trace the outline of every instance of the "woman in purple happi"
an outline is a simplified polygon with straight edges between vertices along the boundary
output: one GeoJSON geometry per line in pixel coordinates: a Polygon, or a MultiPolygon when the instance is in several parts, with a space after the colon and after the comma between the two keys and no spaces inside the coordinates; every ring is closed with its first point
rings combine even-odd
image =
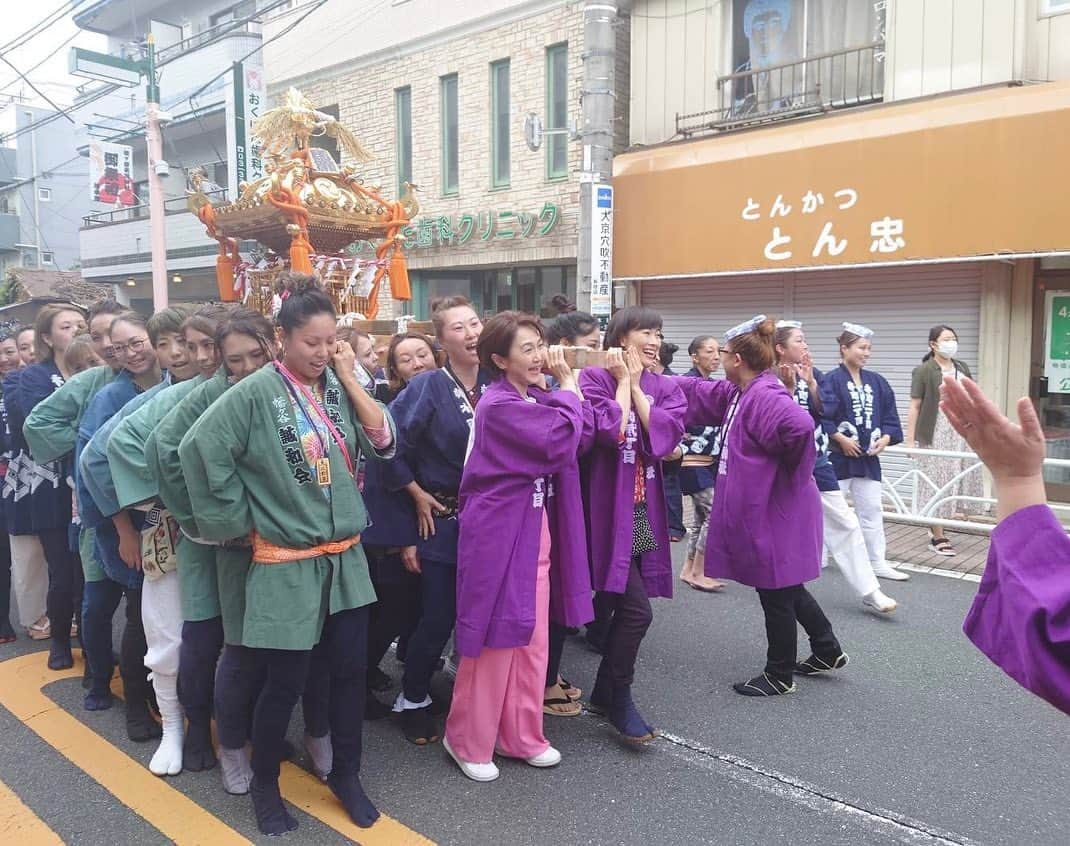
{"type": "Polygon", "coordinates": [[[549,616],[565,625],[582,625],[593,617],[577,459],[594,438],[591,404],[584,401],[560,346],[546,350],[542,326],[535,316],[509,311],[494,316],[485,325],[478,344],[480,364],[495,377],[479,404],[474,423],[473,440],[460,485],[460,497],[455,644],[461,656],[443,743],[464,774],[475,781],[493,781],[500,773],[492,761],[494,753],[521,759],[536,767],[551,767],[562,759],[543,734],[543,695],[548,656],[549,616]],[[544,368],[557,380],[561,390],[547,392],[544,368]]]}
{"type": "Polygon", "coordinates": [[[633,704],[631,691],[638,648],[653,618],[649,597],[672,597],[672,563],[660,461],[675,450],[684,433],[685,397],[672,378],[649,372],[658,361],[662,320],[657,312],[643,307],[626,307],[610,320],[603,344],[608,351],[607,368],[586,368],[580,374],[580,388],[595,412],[596,441],[584,465],[584,490],[593,588],[598,592],[595,601],[598,620],[610,619],[602,660],[590,699],[590,708],[606,714],[625,740],[642,743],[653,739],[654,732],[633,704]]]}
{"type": "Polygon", "coordinates": [[[1033,404],[1028,398],[1019,399],[1017,409],[1021,425],[1012,424],[969,378],[944,377],[940,409],[987,466],[995,480],[998,513],[1002,520],[993,532],[988,560],[976,597],[964,623],[964,632],[980,650],[1019,684],[1070,715],[1070,537],[1048,506],[1041,469],[1045,453],[1044,435],[1033,404]]]}
{"type": "Polygon", "coordinates": [[[709,525],[705,564],[706,576],[731,579],[756,588],[764,611],[768,645],[765,671],[748,681],[733,684],[735,691],[746,696],[773,696],[795,692],[794,674],[815,675],[845,667],[848,661],[824,612],[803,584],[819,576],[822,535],[821,501],[813,476],[815,458],[814,423],[770,370],[774,362],[774,323],[762,314],[726,332],[720,352],[726,380],[718,381],[679,378],[688,400],[687,425],[722,426],[722,449],[709,525]],[[796,664],[797,623],[802,625],[809,637],[813,655],[796,664]]]}

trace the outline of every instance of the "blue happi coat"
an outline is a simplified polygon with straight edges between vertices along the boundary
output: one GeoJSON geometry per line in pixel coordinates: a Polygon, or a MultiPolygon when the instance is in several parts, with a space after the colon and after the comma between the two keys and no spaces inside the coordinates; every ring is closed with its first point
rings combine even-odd
{"type": "Polygon", "coordinates": [[[881,482],[882,476],[879,456],[866,454],[880,438],[886,435],[890,437],[890,446],[903,442],[903,434],[894,393],[886,379],[878,373],[864,369],[861,373],[862,385],[856,385],[846,366],[842,364],[825,375],[821,381],[822,423],[825,432],[830,438],[830,457],[838,479],[863,478],[881,482]],[[838,432],[858,442],[864,454],[859,457],[851,458],[845,455],[831,436],[838,432]]]}

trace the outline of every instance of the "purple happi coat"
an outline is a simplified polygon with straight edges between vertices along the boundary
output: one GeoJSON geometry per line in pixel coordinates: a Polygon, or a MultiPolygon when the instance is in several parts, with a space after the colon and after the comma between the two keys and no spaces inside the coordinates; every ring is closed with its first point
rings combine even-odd
{"type": "Polygon", "coordinates": [[[532,388],[525,398],[509,383],[502,379],[489,386],[477,406],[472,447],[461,478],[458,544],[456,646],[462,655],[478,658],[483,648],[514,648],[528,645],[535,627],[537,567],[543,515],[546,510],[551,536],[551,617],[566,625],[580,625],[594,619],[578,471],[578,454],[594,439],[593,417],[590,404],[569,391],[548,392],[532,388]]]}
{"type": "Polygon", "coordinates": [[[643,553],[640,559],[640,572],[649,597],[671,597],[673,585],[672,561],[661,465],[661,459],[673,452],[684,436],[685,396],[672,378],[645,371],[641,377],[641,386],[651,405],[649,433],[643,429],[632,410],[631,417],[638,430],[638,439],[631,445],[621,437],[621,409],[615,400],[617,381],[605,368],[585,368],[580,375],[580,389],[592,405],[595,421],[595,444],[585,463],[585,499],[593,588],[615,594],[625,592],[632,558],[634,508],[635,452],[641,457],[646,472],[645,491],[648,518],[657,546],[655,550],[643,553]]]}
{"type": "Polygon", "coordinates": [[[812,475],[815,461],[814,422],[810,415],[797,404],[774,374],[767,372],[756,377],[744,392],[727,380],[709,381],[677,377],[688,398],[687,425],[722,425],[723,444],[710,517],[704,570],[708,577],[730,579],[756,588],[773,589],[794,586],[819,577],[822,536],[822,513],[820,496],[812,475]]]}
{"type": "Polygon", "coordinates": [[[964,632],[982,652],[1019,684],[1070,715],[1070,539],[1052,511],[1046,505],[1036,505],[1019,511],[1004,519],[992,533],[989,557],[976,597],[964,623],[964,632]]]}

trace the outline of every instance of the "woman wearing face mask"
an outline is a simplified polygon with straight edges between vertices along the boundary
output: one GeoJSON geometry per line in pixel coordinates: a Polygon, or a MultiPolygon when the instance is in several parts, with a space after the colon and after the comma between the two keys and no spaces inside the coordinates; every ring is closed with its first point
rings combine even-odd
{"type": "Polygon", "coordinates": [[[893,390],[884,377],[867,368],[872,349],[873,331],[861,325],[844,322],[838,341],[841,358],[840,366],[825,375],[821,384],[822,418],[823,428],[830,438],[830,457],[842,491],[850,495],[860,522],[873,572],[877,577],[897,581],[909,580],[908,575],[891,567],[885,559],[886,543],[883,518],[880,455],[887,446],[901,443],[903,435],[893,390]]]}
{"type": "Polygon", "coordinates": [[[394,491],[403,487],[410,493],[418,542],[403,549],[402,559],[407,571],[421,574],[422,614],[407,644],[402,689],[395,703],[406,739],[420,746],[437,741],[441,735],[432,716],[431,679],[454,625],[458,529],[457,499],[475,408],[489,380],[481,366],[476,347],[483,325],[466,297],[447,297],[432,304],[432,320],[447,362],[442,369],[417,374],[390,406],[399,431],[398,459],[383,468],[384,483],[394,491]]]}
{"type": "Polygon", "coordinates": [[[365,793],[359,778],[367,646],[367,607],[375,598],[359,536],[369,521],[356,481],[356,456],[361,450],[372,460],[393,457],[394,437],[388,413],[361,388],[354,371],[356,356],[349,345],[337,341],[337,319],[332,302],[313,275],[280,273],[282,303],[277,317],[283,348],[282,358],[230,387],[199,419],[182,440],[179,453],[201,538],[221,542],[251,537],[253,559],[246,578],[242,644],[255,651],[266,675],[254,712],[251,798],[260,831],[275,836],[298,828],[281,799],[278,782],[285,736],[293,709],[310,676],[314,647],[328,666],[331,771],[326,781],[355,824],[368,828],[380,815],[365,793]]]}
{"type": "Polygon", "coordinates": [[[191,724],[187,734],[178,695],[180,645],[182,641],[183,625],[179,580],[169,533],[169,514],[154,507],[159,497],[159,479],[148,462],[147,441],[162,418],[195,388],[214,375],[219,361],[214,340],[217,327],[228,315],[226,307],[211,305],[198,309],[182,323],[181,333],[186,345],[188,365],[176,367],[172,356],[171,384],[118,422],[106,441],[106,456],[115,491],[115,504],[121,509],[148,513],[140,530],[141,562],[144,578],[142,590],[142,619],[147,647],[144,663],[151,673],[164,734],[148,768],[156,775],[175,775],[182,770],[184,756],[188,759],[187,768],[195,771],[215,766],[210,735],[211,691],[219,648],[191,668],[191,680],[183,680],[183,699],[197,693],[205,701],[201,709],[189,707],[185,710],[191,724]],[[150,538],[152,553],[145,553],[150,538]]]}
{"type": "Polygon", "coordinates": [[[890,613],[896,609],[897,603],[883,593],[873,572],[857,515],[848,505],[839,484],[828,453],[828,438],[821,424],[820,382],[823,376],[813,365],[801,322],[784,320],[777,323],[774,340],[777,370],[782,382],[792,394],[797,404],[810,414],[815,421],[816,460],[814,470],[814,477],[821,495],[823,522],[823,542],[851,586],[862,599],[864,605],[882,613],[890,613]]]}
{"type": "Polygon", "coordinates": [[[515,312],[503,312],[489,320],[479,340],[480,363],[495,376],[476,413],[474,434],[461,485],[460,538],[458,549],[458,611],[456,641],[461,656],[443,745],[465,775],[476,781],[493,781],[500,773],[492,761],[494,753],[520,759],[535,767],[554,767],[562,758],[543,735],[542,695],[548,652],[549,615],[566,625],[580,625],[593,617],[579,475],[572,471],[584,446],[594,438],[591,405],[582,401],[575,377],[560,348],[545,349],[543,330],[536,317],[515,312]],[[561,389],[546,392],[543,369],[551,371],[561,389]]]}
{"type": "MultiPolygon", "coordinates": [[[[911,403],[908,415],[906,442],[916,447],[946,451],[967,451],[965,440],[956,432],[939,408],[941,382],[946,376],[956,379],[973,378],[969,367],[956,357],[958,350],[958,336],[950,326],[936,324],[929,331],[929,350],[912,373],[911,390],[911,403]]],[[[942,489],[969,466],[969,460],[920,455],[917,459],[919,470],[930,479],[935,488],[923,483],[921,508],[925,506],[937,489],[942,489]]],[[[944,493],[949,497],[962,496],[983,497],[981,474],[973,470],[944,493]]],[[[931,551],[944,556],[954,556],[956,552],[940,526],[932,526],[929,547],[931,551]]],[[[957,513],[968,514],[976,512],[976,504],[966,501],[945,504],[929,516],[951,519],[957,513]]]]}
{"type": "MultiPolygon", "coordinates": [[[[223,366],[192,389],[154,428],[145,443],[146,460],[158,483],[160,500],[180,526],[177,551],[181,630],[178,665],[180,678],[181,702],[190,721],[188,734],[196,748],[183,748],[183,766],[204,768],[211,763],[210,717],[214,705],[223,786],[228,794],[246,795],[252,775],[245,747],[250,735],[249,720],[256,692],[257,669],[250,650],[242,646],[242,626],[245,607],[245,581],[251,558],[249,545],[222,545],[204,540],[194,518],[188,485],[200,482],[200,476],[184,477],[179,456],[181,440],[204,412],[232,386],[274,360],[277,351],[271,321],[254,311],[239,307],[230,312],[219,325],[212,340],[223,366]],[[214,626],[222,629],[218,636],[212,634],[214,626]],[[205,694],[215,700],[204,704],[205,694]]],[[[187,338],[204,347],[187,326],[187,338]]],[[[306,713],[306,727],[313,722],[306,713]]]]}
{"type": "MultiPolygon", "coordinates": [[[[400,551],[417,543],[418,539],[409,493],[403,489],[393,491],[385,485],[382,463],[371,462],[365,468],[363,494],[372,524],[362,537],[378,601],[371,608],[369,626],[367,719],[383,718],[392,711],[372,695],[371,690],[385,691],[393,685],[392,679],[380,669],[380,664],[394,638],[408,638],[420,617],[420,576],[406,570],[401,561],[400,551]]],[[[377,399],[390,403],[418,373],[437,369],[438,364],[431,339],[421,333],[407,332],[393,336],[388,349],[386,367],[387,382],[377,385],[377,399]]]]}
{"type": "Polygon", "coordinates": [[[631,691],[639,646],[652,620],[650,597],[671,597],[673,576],[667,514],[661,475],[661,460],[674,451],[683,437],[686,400],[673,378],[653,374],[661,344],[662,316],[645,307],[626,307],[611,318],[603,341],[608,352],[606,369],[589,367],[580,373],[580,388],[595,414],[596,440],[585,464],[585,502],[596,613],[600,620],[610,619],[604,650],[589,705],[605,714],[626,741],[641,743],[652,741],[654,733],[633,702],[631,691]]]}
{"type": "Polygon", "coordinates": [[[756,589],[763,609],[768,642],[765,671],[749,680],[732,685],[737,694],[753,697],[778,696],[796,691],[793,675],[816,675],[848,666],[849,657],[843,652],[824,613],[804,585],[820,575],[821,502],[813,476],[815,460],[814,421],[785,390],[771,370],[774,363],[774,323],[762,314],[727,331],[720,349],[725,381],[679,380],[688,397],[688,423],[722,426],[723,444],[709,526],[705,570],[712,577],[729,578],[756,589]],[[813,655],[797,665],[797,626],[801,624],[809,636],[813,655]]]}
{"type": "MultiPolygon", "coordinates": [[[[87,329],[84,314],[72,306],[55,305],[43,307],[35,322],[35,363],[22,370],[13,391],[5,396],[6,407],[19,449],[14,454],[6,481],[15,483],[11,499],[14,535],[35,534],[47,562],[48,576],[47,611],[52,637],[48,664],[51,669],[61,670],[73,666],[70,638],[81,608],[82,574],[80,559],[70,548],[68,532],[72,517],[72,499],[66,473],[59,462],[39,462],[34,459],[25,440],[23,425],[35,406],[62,386],[72,372],[66,360],[67,349],[75,337],[87,329]]],[[[21,549],[16,555],[16,561],[21,557],[21,549]]]]}

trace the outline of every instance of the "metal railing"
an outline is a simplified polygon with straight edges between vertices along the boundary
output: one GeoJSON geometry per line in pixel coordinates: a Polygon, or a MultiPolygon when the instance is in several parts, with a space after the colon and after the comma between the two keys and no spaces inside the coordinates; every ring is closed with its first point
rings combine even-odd
{"type": "MultiPolygon", "coordinates": [[[[129,221],[147,219],[149,215],[149,206],[147,202],[136,205],[118,208],[107,211],[93,213],[82,218],[82,228],[91,228],[129,221]]],[[[174,214],[186,211],[188,206],[187,197],[176,197],[164,201],[165,214],[174,214]]],[[[207,192],[206,196],[214,203],[227,200],[227,192],[225,188],[217,191],[207,192]]]]}
{"type": "MultiPolygon", "coordinates": [[[[972,474],[982,475],[984,466],[976,453],[896,446],[887,448],[882,455],[908,457],[933,457],[962,462],[962,469],[947,482],[941,485],[928,476],[915,461],[906,472],[893,478],[885,472],[882,483],[886,518],[898,522],[927,527],[935,526],[989,535],[995,527],[995,497],[973,496],[955,493],[960,484],[972,474]],[[988,517],[976,520],[962,520],[935,516],[946,506],[957,503],[979,506],[990,513],[988,517]]],[[[1070,459],[1046,458],[1043,463],[1044,469],[1070,469],[1070,459]]],[[[1049,502],[1049,506],[1055,511],[1070,514],[1070,503],[1049,502]]]]}
{"type": "Polygon", "coordinates": [[[800,115],[813,114],[877,102],[883,100],[885,43],[878,41],[866,45],[812,56],[801,60],[757,69],[747,68],[717,79],[719,108],[697,113],[676,115],[676,133],[685,137],[708,131],[721,131],[800,115]]]}
{"type": "Polygon", "coordinates": [[[243,24],[237,24],[233,21],[226,21],[215,25],[178,42],[169,45],[159,51],[157,57],[158,61],[167,61],[185,53],[195,50],[204,45],[230,36],[261,36],[261,27],[259,23],[250,21],[243,24]]]}

